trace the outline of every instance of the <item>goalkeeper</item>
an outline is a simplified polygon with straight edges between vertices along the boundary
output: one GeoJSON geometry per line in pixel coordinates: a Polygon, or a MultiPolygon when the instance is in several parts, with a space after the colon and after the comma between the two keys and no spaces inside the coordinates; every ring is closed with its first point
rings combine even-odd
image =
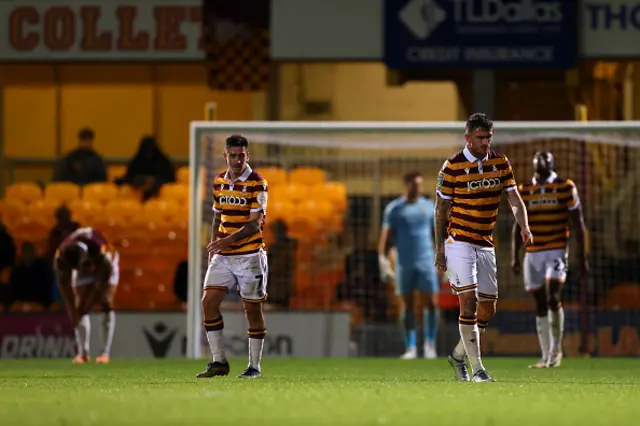
{"type": "Polygon", "coordinates": [[[402,318],[405,340],[405,352],[402,356],[403,359],[413,359],[417,357],[416,339],[415,300],[416,292],[420,299],[421,305],[424,309],[424,358],[437,358],[436,341],[439,320],[438,297],[439,288],[437,271],[434,266],[433,236],[434,218],[434,203],[422,195],[423,177],[415,171],[404,176],[405,190],[403,196],[396,198],[387,205],[384,212],[382,229],[378,249],[381,275],[387,283],[393,276],[387,253],[387,241],[392,234],[397,254],[395,261],[395,278],[397,294],[402,297],[402,318]]]}

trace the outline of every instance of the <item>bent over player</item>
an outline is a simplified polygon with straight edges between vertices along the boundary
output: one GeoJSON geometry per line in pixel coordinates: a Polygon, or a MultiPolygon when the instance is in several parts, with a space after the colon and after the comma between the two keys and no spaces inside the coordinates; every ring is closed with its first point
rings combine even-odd
{"type": "MultiPolygon", "coordinates": [[[[576,232],[580,263],[580,279],[589,271],[585,247],[585,227],[582,209],[577,189],[574,183],[569,179],[560,178],[555,171],[555,160],[551,152],[537,152],[533,158],[534,176],[530,182],[519,186],[519,191],[525,203],[535,243],[526,247],[524,259],[524,288],[533,295],[536,307],[536,325],[542,356],[541,360],[529,368],[560,367],[562,359],[562,342],[564,327],[564,313],[561,301],[562,288],[567,276],[567,246],[569,235],[569,221],[571,221],[576,232]]],[[[513,229],[512,252],[512,268],[518,276],[521,271],[519,256],[521,245],[517,235],[520,227],[516,223],[513,229]]]]}
{"type": "Polygon", "coordinates": [[[382,277],[389,277],[392,273],[386,250],[389,235],[393,236],[394,244],[396,248],[395,269],[396,293],[403,298],[402,317],[405,340],[405,352],[401,358],[405,359],[417,358],[414,303],[416,292],[420,297],[420,303],[424,308],[424,358],[437,358],[436,341],[439,319],[438,301],[439,285],[437,273],[433,263],[433,247],[434,203],[422,195],[423,177],[415,172],[404,176],[405,191],[403,196],[396,198],[387,205],[384,212],[383,223],[378,250],[381,273],[382,277]]]}
{"type": "Polygon", "coordinates": [[[249,366],[239,378],[254,378],[261,375],[260,365],[266,329],[262,306],[267,297],[266,289],[268,272],[267,259],[262,237],[262,229],[266,213],[267,201],[267,181],[251,169],[247,162],[249,158],[247,139],[240,135],[233,135],[227,138],[224,155],[228,168],[225,172],[215,177],[213,192],[214,196],[212,234],[212,239],[208,246],[210,261],[204,281],[204,291],[202,302],[204,325],[212,356],[212,361],[205,370],[197,374],[198,379],[229,374],[230,368],[224,350],[223,333],[224,323],[220,310],[220,306],[228,291],[237,287],[241,296],[249,326],[248,332],[249,366]]]}
{"type": "Polygon", "coordinates": [[[95,360],[99,363],[108,363],[115,329],[115,313],[113,309],[113,302],[119,278],[119,255],[108,243],[107,239],[98,231],[89,227],[77,229],[62,242],[56,252],[54,260],[54,265],[57,277],[57,283],[66,308],[75,330],[78,354],[74,359],[73,363],[85,363],[90,361],[90,335],[91,327],[89,313],[94,306],[100,304],[104,313],[103,326],[103,348],[101,353],[95,360]]]}
{"type": "Polygon", "coordinates": [[[481,359],[480,346],[480,336],[495,313],[498,294],[496,262],[492,234],[497,218],[501,194],[505,190],[515,218],[521,228],[521,236],[525,244],[530,243],[531,237],[524,204],[517,190],[514,175],[507,157],[490,149],[493,133],[493,122],[485,114],[475,113],[467,120],[465,136],[467,143],[465,148],[446,160],[437,178],[436,203],[436,265],[440,270],[447,271],[453,293],[458,295],[460,307],[459,328],[461,339],[448,359],[459,381],[470,381],[464,358],[466,353],[471,365],[474,382],[489,382],[494,381],[487,373],[481,359]]]}

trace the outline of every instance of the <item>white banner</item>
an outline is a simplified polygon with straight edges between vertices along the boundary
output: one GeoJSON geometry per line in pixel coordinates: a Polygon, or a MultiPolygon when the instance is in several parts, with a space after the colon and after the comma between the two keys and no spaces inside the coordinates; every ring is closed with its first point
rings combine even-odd
{"type": "MultiPolygon", "coordinates": [[[[265,312],[267,327],[264,349],[264,357],[347,357],[350,337],[350,316],[348,312],[289,312],[265,312]]],[[[186,342],[186,313],[117,313],[116,319],[117,323],[111,355],[115,358],[173,358],[185,356],[186,342]]],[[[243,312],[227,312],[223,314],[225,326],[224,331],[226,351],[228,357],[243,356],[248,354],[247,328],[243,312]]],[[[91,320],[92,325],[91,344],[93,355],[99,351],[102,343],[102,314],[93,314],[91,320]]],[[[203,341],[203,347],[208,348],[207,344],[203,341]]]]}
{"type": "Polygon", "coordinates": [[[582,4],[581,28],[582,40],[582,53],[585,58],[640,58],[640,0],[584,0],[582,4]]]}
{"type": "Polygon", "coordinates": [[[0,33],[0,60],[8,61],[99,60],[204,60],[204,51],[201,47],[201,26],[202,12],[200,0],[98,0],[58,0],[44,1],[22,0],[0,0],[0,22],[3,29],[0,33]]]}

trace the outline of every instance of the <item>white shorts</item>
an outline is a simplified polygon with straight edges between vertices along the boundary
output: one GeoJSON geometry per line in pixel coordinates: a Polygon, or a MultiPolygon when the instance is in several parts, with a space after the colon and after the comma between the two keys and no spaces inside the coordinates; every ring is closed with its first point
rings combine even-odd
{"type": "Polygon", "coordinates": [[[204,281],[204,289],[221,289],[226,291],[230,291],[237,287],[242,299],[246,301],[258,302],[265,301],[267,297],[266,289],[267,287],[268,271],[267,256],[266,251],[262,250],[256,254],[240,256],[225,256],[217,254],[213,256],[207,270],[204,281]]]}
{"type": "Polygon", "coordinates": [[[546,285],[546,283],[554,281],[563,284],[567,276],[567,252],[563,249],[553,249],[534,252],[526,252],[524,258],[524,266],[523,270],[524,278],[524,283],[526,291],[531,292],[535,291],[546,285]]]}
{"type": "Polygon", "coordinates": [[[477,292],[478,300],[496,300],[498,296],[497,273],[495,252],[493,248],[482,247],[464,242],[455,241],[450,236],[445,243],[445,251],[447,271],[452,291],[456,295],[469,292],[477,292]]]}
{"type": "MultiPolygon", "coordinates": [[[[118,285],[119,281],[119,254],[116,250],[113,255],[110,253],[106,253],[106,254],[111,262],[112,267],[112,271],[109,280],[109,284],[113,286],[118,285]]],[[[96,281],[92,275],[79,275],[77,270],[74,270],[72,274],[72,285],[77,287],[78,286],[93,284],[96,281]]]]}

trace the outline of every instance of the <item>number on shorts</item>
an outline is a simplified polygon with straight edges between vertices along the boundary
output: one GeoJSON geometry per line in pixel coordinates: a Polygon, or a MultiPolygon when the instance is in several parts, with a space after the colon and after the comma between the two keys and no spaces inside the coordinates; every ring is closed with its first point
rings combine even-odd
{"type": "Polygon", "coordinates": [[[259,298],[261,298],[265,296],[264,292],[263,283],[264,279],[264,275],[260,274],[261,275],[256,275],[255,278],[256,279],[258,280],[257,285],[258,286],[256,291],[259,298]]]}
{"type": "Polygon", "coordinates": [[[567,268],[566,263],[559,259],[556,259],[555,262],[554,266],[554,270],[560,272],[566,272],[567,268]]]}

